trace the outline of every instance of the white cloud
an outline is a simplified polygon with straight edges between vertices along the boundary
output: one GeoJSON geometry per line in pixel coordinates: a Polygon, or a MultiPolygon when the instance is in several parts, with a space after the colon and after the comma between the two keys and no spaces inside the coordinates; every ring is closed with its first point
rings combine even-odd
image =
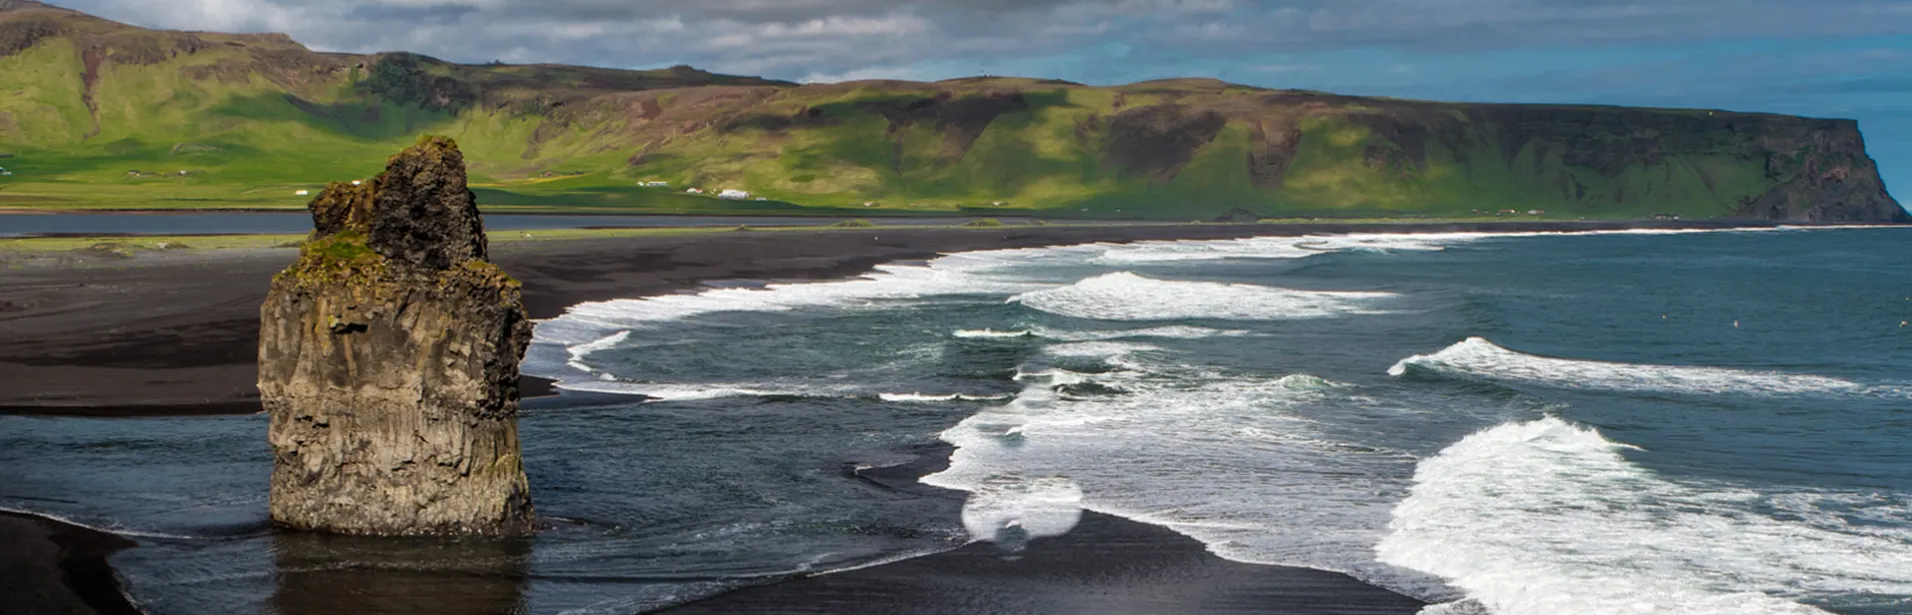
{"type": "Polygon", "coordinates": [[[804,83],[831,83],[867,80],[932,80],[936,77],[924,74],[920,69],[909,67],[887,66],[862,68],[844,72],[827,74],[817,73],[809,73],[797,81],[804,83]]]}

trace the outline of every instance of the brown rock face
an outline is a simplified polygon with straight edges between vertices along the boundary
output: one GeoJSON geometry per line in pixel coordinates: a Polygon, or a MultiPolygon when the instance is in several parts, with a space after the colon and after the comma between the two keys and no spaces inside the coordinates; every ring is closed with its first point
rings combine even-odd
{"type": "Polygon", "coordinates": [[[1769,154],[1766,159],[1766,178],[1781,182],[1769,192],[1742,203],[1740,213],[1745,216],[1771,220],[1798,220],[1820,222],[1912,222],[1912,217],[1887,192],[1879,175],[1876,162],[1868,155],[1856,122],[1831,120],[1792,144],[1793,155],[1769,154]]]}
{"type": "Polygon", "coordinates": [[[384,174],[360,186],[336,182],[310,203],[316,229],[297,262],[276,277],[262,311],[259,390],[270,419],[269,439],[275,456],[270,505],[273,521],[292,528],[375,535],[513,533],[525,529],[533,513],[516,430],[518,363],[532,336],[516,282],[488,262],[481,219],[466,184],[463,157],[451,140],[430,137],[392,158],[384,174]]]}

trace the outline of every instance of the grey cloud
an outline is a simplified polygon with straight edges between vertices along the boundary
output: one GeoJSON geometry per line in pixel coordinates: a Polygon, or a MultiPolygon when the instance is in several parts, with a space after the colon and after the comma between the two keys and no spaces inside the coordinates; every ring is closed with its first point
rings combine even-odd
{"type": "Polygon", "coordinates": [[[393,21],[417,24],[422,23],[451,23],[481,11],[478,7],[462,5],[406,6],[394,6],[367,4],[348,7],[343,17],[352,22],[389,22],[393,21]]]}
{"type": "MultiPolygon", "coordinates": [[[[1194,58],[1244,58],[1261,54],[1385,46],[1433,53],[1542,45],[1595,45],[1761,36],[1842,36],[1912,32],[1912,8],[1898,0],[1308,0],[807,0],[173,0],[63,0],[71,7],[138,24],[158,27],[283,31],[316,48],[340,51],[408,50],[460,61],[540,61],[635,67],[688,63],[714,70],[798,79],[807,75],[871,74],[887,67],[929,64],[986,66],[1039,55],[1065,53],[1104,43],[1126,43],[1135,48],[1128,61],[1135,66],[1194,58]]],[[[1097,71],[1119,76],[1123,65],[1097,71]]]]}

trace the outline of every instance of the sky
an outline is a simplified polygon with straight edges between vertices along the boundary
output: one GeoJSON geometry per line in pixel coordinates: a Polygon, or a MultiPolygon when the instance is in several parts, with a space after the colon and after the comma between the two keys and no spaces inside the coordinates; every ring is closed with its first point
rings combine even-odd
{"type": "Polygon", "coordinates": [[[1101,85],[1171,77],[1212,77],[1249,85],[1455,101],[1564,102],[1711,108],[1858,119],[1889,186],[1903,189],[1912,204],[1912,0],[167,0],[52,0],[55,4],[146,27],[241,32],[285,32],[316,50],[355,52],[405,50],[461,62],[560,63],[645,69],[685,63],[711,71],[804,81],[888,78],[931,80],[987,74],[1055,78],[1101,85]]]}

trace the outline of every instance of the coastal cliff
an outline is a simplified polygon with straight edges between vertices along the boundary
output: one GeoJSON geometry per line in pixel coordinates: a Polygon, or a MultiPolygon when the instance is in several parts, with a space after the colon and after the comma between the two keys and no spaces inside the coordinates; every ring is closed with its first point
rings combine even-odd
{"type": "Polygon", "coordinates": [[[511,533],[525,529],[533,513],[516,430],[518,363],[532,336],[517,282],[486,261],[487,246],[479,214],[467,185],[462,154],[451,140],[429,137],[390,159],[386,172],[363,184],[334,183],[310,204],[316,228],[296,263],[275,277],[261,312],[258,388],[270,422],[269,438],[274,454],[270,507],[273,521],[291,528],[374,535],[511,533]]]}
{"type": "Polygon", "coordinates": [[[336,54],[313,52],[286,36],[147,30],[25,0],[0,0],[0,90],[17,93],[0,99],[0,150],[12,153],[9,194],[57,206],[71,191],[34,189],[43,175],[87,183],[93,200],[139,206],[165,185],[183,200],[225,207],[269,207],[318,178],[361,177],[377,170],[365,163],[426,131],[464,142],[487,203],[628,213],[941,213],[1118,219],[1205,220],[1239,210],[1259,217],[1351,217],[1589,219],[1681,218],[1839,222],[1912,222],[1887,192],[1855,121],[1718,110],[1428,102],[1255,87],[1209,79],[1175,79],[1106,86],[1027,78],[964,78],[927,83],[889,80],[800,84],[678,67],[641,71],[553,65],[462,65],[410,53],[336,54]],[[177,180],[125,169],[189,169],[177,180]],[[715,199],[724,188],[746,191],[749,199],[715,199]]]}

